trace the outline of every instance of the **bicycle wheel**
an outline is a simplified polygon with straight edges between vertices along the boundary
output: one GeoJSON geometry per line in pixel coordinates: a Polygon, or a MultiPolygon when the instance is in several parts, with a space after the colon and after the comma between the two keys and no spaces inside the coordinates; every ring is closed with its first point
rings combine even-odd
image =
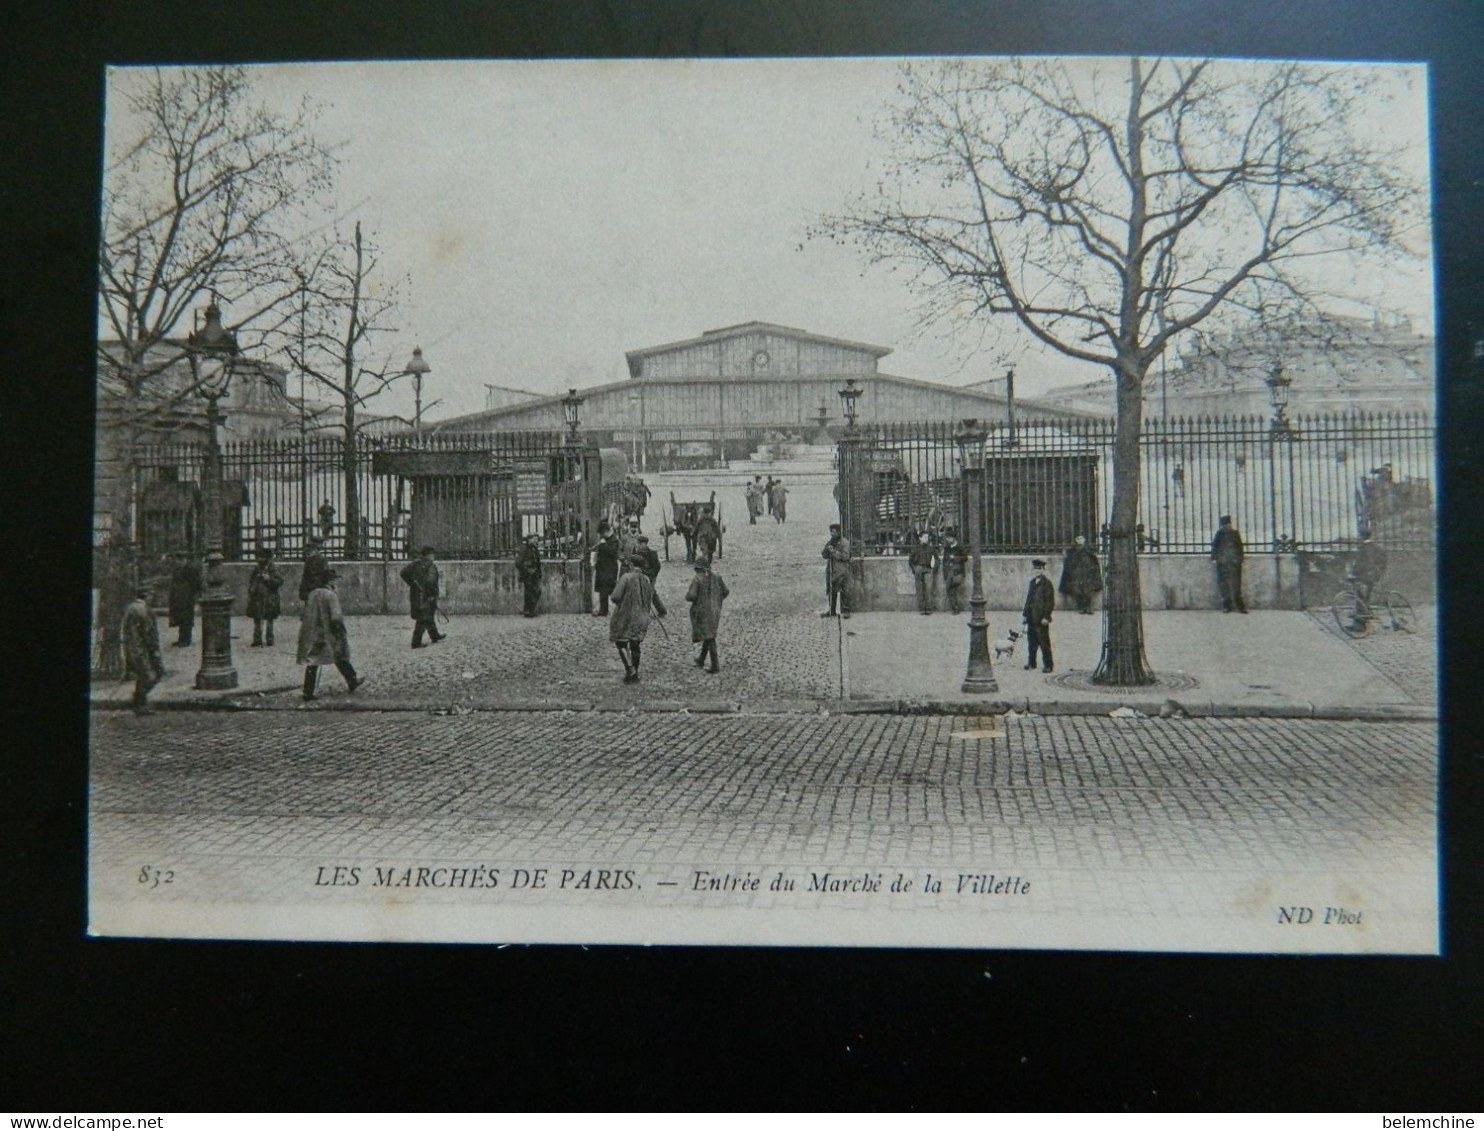
{"type": "Polygon", "coordinates": [[[1416,619],[1414,611],[1409,601],[1399,591],[1390,591],[1387,595],[1387,604],[1390,617],[1391,629],[1411,633],[1416,633],[1416,619]]]}
{"type": "Polygon", "coordinates": [[[1349,635],[1357,637],[1365,635],[1369,626],[1369,617],[1362,612],[1361,602],[1353,591],[1348,589],[1337,592],[1332,601],[1332,609],[1338,626],[1349,635]]]}

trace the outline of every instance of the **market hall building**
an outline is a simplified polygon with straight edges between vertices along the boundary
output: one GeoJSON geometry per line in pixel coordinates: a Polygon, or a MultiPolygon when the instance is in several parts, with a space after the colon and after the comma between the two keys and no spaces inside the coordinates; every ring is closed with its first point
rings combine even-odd
{"type": "MultiPolygon", "coordinates": [[[[888,347],[830,337],[770,323],[753,321],[704,332],[698,337],[626,352],[630,379],[582,389],[581,427],[588,441],[630,452],[641,471],[705,467],[747,458],[763,443],[833,444],[843,430],[839,390],[852,377],[860,387],[858,423],[1004,418],[1008,407],[1005,397],[985,390],[952,386],[881,373],[879,361],[893,351],[888,347]]],[[[428,430],[439,433],[489,431],[558,430],[563,427],[561,396],[551,396],[445,420],[428,430]]],[[[1033,402],[1016,401],[1017,416],[1030,419],[1089,415],[1075,410],[1050,411],[1033,402]]]]}

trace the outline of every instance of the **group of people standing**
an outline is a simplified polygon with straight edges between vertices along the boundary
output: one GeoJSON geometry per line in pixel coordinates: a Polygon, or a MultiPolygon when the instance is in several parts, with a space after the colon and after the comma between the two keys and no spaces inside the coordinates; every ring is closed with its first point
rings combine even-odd
{"type": "Polygon", "coordinates": [[[753,480],[745,485],[744,491],[750,524],[756,524],[764,511],[778,523],[786,523],[788,489],[783,482],[769,475],[765,483],[761,475],[754,475],[753,480]]]}

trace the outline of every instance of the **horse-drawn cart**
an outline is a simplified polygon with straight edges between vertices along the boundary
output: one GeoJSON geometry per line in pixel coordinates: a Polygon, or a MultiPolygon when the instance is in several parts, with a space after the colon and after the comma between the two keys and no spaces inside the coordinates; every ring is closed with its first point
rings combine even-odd
{"type": "Polygon", "coordinates": [[[723,557],[725,525],[722,521],[722,513],[713,490],[707,500],[677,501],[673,491],[670,492],[669,512],[659,532],[664,539],[665,560],[670,558],[669,542],[672,535],[680,535],[684,540],[687,564],[695,561],[699,544],[714,541],[714,555],[723,557]],[[709,515],[709,527],[702,525],[709,515]]]}

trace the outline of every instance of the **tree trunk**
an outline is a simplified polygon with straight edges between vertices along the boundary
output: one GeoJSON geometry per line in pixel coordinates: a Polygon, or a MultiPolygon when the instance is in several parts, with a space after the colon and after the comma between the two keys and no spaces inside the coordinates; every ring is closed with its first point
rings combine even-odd
{"type": "Polygon", "coordinates": [[[1112,686],[1143,686],[1157,681],[1145,658],[1142,628],[1142,609],[1136,535],[1140,487],[1139,478],[1143,372],[1133,365],[1116,373],[1117,399],[1113,468],[1113,504],[1110,518],[1106,584],[1104,594],[1104,626],[1102,656],[1092,682],[1112,686]]]}

